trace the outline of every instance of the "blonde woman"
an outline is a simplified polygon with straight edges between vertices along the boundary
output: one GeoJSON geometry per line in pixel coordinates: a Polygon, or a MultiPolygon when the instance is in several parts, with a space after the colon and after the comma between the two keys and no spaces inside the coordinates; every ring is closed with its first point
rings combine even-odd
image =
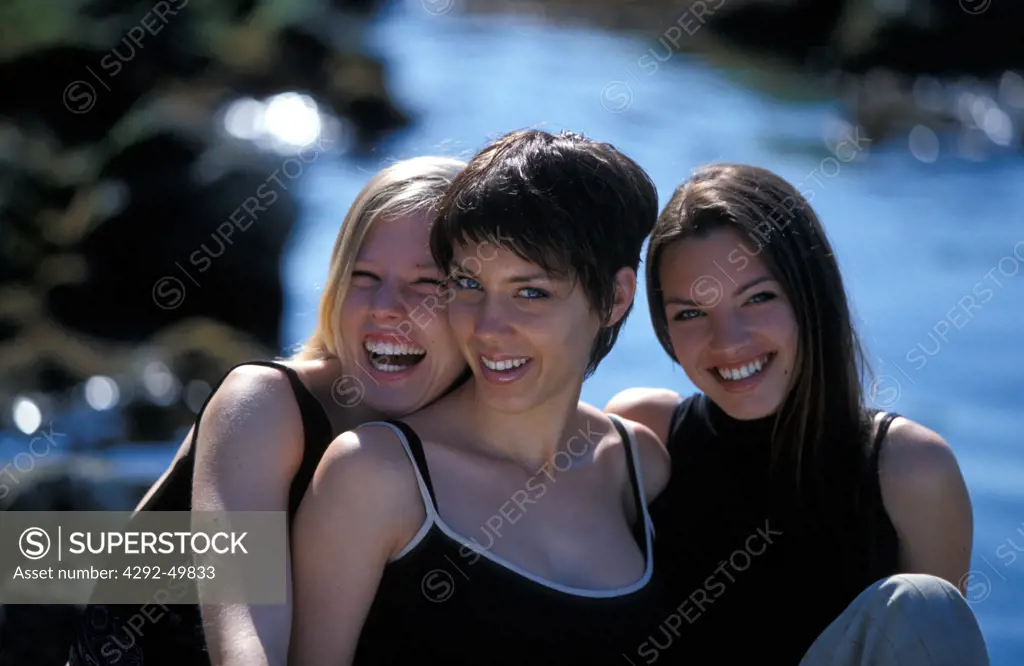
{"type": "MultiPolygon", "coordinates": [[[[333,248],[329,276],[321,300],[317,328],[299,352],[289,359],[244,363],[231,369],[212,392],[170,468],[143,498],[137,510],[286,511],[293,517],[323,451],[337,435],[368,421],[402,416],[428,405],[466,378],[467,366],[451,334],[440,289],[444,277],[433,261],[428,245],[429,223],[439,198],[465,163],[442,157],[419,157],[395,163],[377,174],[360,192],[347,214],[333,248]]],[[[122,663],[231,666],[285,666],[291,622],[291,584],[286,604],[273,606],[167,605],[168,612],[138,632],[126,623],[139,607],[90,605],[71,651],[70,666],[122,663]]]]}

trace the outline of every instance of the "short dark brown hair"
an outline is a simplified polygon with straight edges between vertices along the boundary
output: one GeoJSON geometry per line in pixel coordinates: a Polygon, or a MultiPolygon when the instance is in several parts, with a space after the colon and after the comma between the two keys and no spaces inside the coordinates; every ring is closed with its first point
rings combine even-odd
{"type": "MultiPolygon", "coordinates": [[[[870,431],[863,404],[862,377],[867,364],[852,321],[841,273],[828,237],[810,204],[790,183],[770,171],[754,166],[727,163],[704,166],[677,188],[659,216],[651,235],[646,258],[646,282],[651,321],[663,349],[675,360],[665,308],[660,273],[664,252],[669,246],[688,239],[705,237],[713,230],[725,228],[736,230],[745,240],[737,250],[760,258],[788,295],[799,329],[798,353],[790,391],[777,416],[773,448],[777,461],[786,458],[797,479],[808,470],[818,486],[839,480],[854,483],[864,463],[863,457],[870,431]]],[[[832,491],[851,486],[839,484],[827,488],[832,491]]]]}
{"type": "MultiPolygon", "coordinates": [[[[441,202],[431,231],[430,244],[436,263],[447,272],[452,266],[455,244],[489,241],[544,269],[550,275],[570,279],[579,284],[603,323],[608,321],[614,301],[615,275],[623,266],[638,271],[642,246],[657,219],[657,191],[648,174],[634,161],[609,144],[588,139],[573,132],[550,133],[539,130],[521,130],[506,134],[479,152],[452,183],[441,202]]],[[[633,304],[616,324],[604,325],[595,340],[585,375],[589,377],[612,348],[633,304]]]]}

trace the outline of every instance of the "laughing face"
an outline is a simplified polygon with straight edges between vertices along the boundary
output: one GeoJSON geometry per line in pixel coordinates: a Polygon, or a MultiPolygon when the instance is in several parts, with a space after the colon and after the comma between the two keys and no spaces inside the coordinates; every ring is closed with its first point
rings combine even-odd
{"type": "Polygon", "coordinates": [[[474,374],[477,394],[497,412],[520,413],[578,391],[600,323],[579,285],[547,274],[539,267],[504,249],[487,249],[487,261],[472,261],[477,249],[456,245],[453,259],[454,266],[480,266],[474,274],[453,271],[455,297],[450,306],[449,319],[457,341],[474,374]]]}
{"type": "Polygon", "coordinates": [[[363,399],[367,405],[385,414],[398,416],[413,412],[439,397],[466,368],[448,325],[446,307],[450,298],[440,286],[443,275],[434,262],[428,248],[428,219],[425,213],[375,221],[366,237],[353,268],[350,287],[338,314],[345,367],[360,380],[365,390],[363,399]]]}
{"type": "Polygon", "coordinates": [[[704,238],[692,238],[677,242],[664,250],[660,273],[669,332],[676,358],[691,381],[729,415],[742,421],[771,415],[780,408],[792,384],[798,346],[798,326],[787,295],[757,254],[751,250],[752,242],[732,229],[717,229],[704,238]]]}

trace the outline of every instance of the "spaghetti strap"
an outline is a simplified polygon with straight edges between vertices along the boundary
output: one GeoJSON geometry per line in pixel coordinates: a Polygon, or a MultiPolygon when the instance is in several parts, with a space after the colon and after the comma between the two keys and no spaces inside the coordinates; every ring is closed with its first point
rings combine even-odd
{"type": "Polygon", "coordinates": [[[287,377],[300,412],[304,443],[302,460],[290,487],[288,511],[289,522],[294,515],[312,478],[315,469],[331,440],[332,428],[329,418],[322,405],[300,379],[295,370],[279,362],[260,360],[251,360],[236,364],[228,369],[210,392],[196,416],[186,453],[175,461],[172,471],[140,510],[191,510],[191,486],[197,442],[203,416],[210,402],[232,371],[240,367],[250,365],[274,368],[280,371],[287,377]]]}
{"type": "Polygon", "coordinates": [[[871,469],[877,471],[877,466],[880,454],[881,446],[893,421],[901,416],[897,413],[893,412],[888,412],[883,417],[878,426],[872,445],[870,456],[871,469]]]}
{"type": "Polygon", "coordinates": [[[399,420],[385,420],[363,423],[362,427],[374,425],[389,427],[400,440],[414,468],[423,501],[428,515],[435,515],[438,510],[435,492],[432,483],[422,445],[421,439],[409,425],[399,420]]]}
{"type": "Polygon", "coordinates": [[[635,506],[637,513],[637,518],[633,526],[633,532],[638,542],[645,551],[647,550],[645,535],[650,523],[647,513],[646,498],[640,473],[640,466],[638,460],[638,447],[633,430],[627,426],[620,418],[613,414],[608,414],[620,435],[625,450],[635,506]]]}

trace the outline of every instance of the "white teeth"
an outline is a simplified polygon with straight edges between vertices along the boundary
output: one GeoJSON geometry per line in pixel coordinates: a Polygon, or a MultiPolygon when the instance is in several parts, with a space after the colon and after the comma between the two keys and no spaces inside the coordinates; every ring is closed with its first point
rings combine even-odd
{"type": "Polygon", "coordinates": [[[371,359],[372,366],[377,370],[382,372],[393,373],[408,369],[410,366],[402,366],[387,364],[383,364],[371,359]]]}
{"type": "Polygon", "coordinates": [[[395,373],[410,369],[411,365],[398,365],[387,362],[398,356],[422,356],[426,354],[426,350],[406,343],[396,342],[385,342],[377,340],[366,340],[363,347],[371,353],[370,360],[371,365],[380,372],[395,373]]]}
{"type": "Polygon", "coordinates": [[[770,353],[760,358],[737,369],[716,368],[717,372],[723,379],[735,381],[748,378],[760,372],[770,357],[770,353]]]}
{"type": "Polygon", "coordinates": [[[528,357],[499,361],[492,361],[484,357],[481,357],[483,364],[489,369],[493,371],[504,371],[521,366],[530,359],[528,357]]]}
{"type": "Polygon", "coordinates": [[[403,343],[385,342],[374,340],[365,340],[364,345],[365,349],[372,353],[385,356],[408,355],[422,355],[426,354],[426,350],[409,344],[403,343]]]}

